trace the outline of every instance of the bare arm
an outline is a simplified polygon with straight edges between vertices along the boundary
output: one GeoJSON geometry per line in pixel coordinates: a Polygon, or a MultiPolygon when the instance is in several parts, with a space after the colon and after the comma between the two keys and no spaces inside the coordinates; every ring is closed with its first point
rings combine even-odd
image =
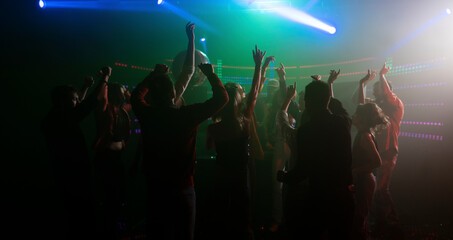
{"type": "Polygon", "coordinates": [[[290,85],[288,88],[285,99],[284,100],[282,104],[281,110],[287,112],[289,105],[291,101],[295,96],[296,92],[297,83],[295,81],[294,85],[290,85]]]}
{"type": "Polygon", "coordinates": [[[259,89],[258,93],[261,93],[262,90],[266,79],[266,77],[265,77],[267,69],[270,63],[271,62],[275,61],[274,56],[270,56],[266,58],[264,63],[263,64],[261,71],[261,78],[260,82],[259,89]]]}
{"type": "Polygon", "coordinates": [[[188,39],[188,44],[187,51],[182,70],[175,85],[175,89],[176,93],[175,100],[176,105],[181,105],[181,97],[186,89],[191,78],[192,78],[194,71],[195,53],[194,34],[195,24],[188,22],[186,26],[186,32],[188,39]]]}
{"type": "Polygon", "coordinates": [[[84,100],[86,95],[89,88],[93,86],[94,82],[94,80],[92,76],[86,76],[85,79],[85,81],[78,95],[79,95],[79,101],[83,101],[84,100]]]}
{"type": "Polygon", "coordinates": [[[285,99],[287,92],[286,77],[286,73],[284,65],[281,63],[280,62],[280,67],[276,69],[277,73],[279,77],[279,90],[278,90],[280,95],[280,99],[285,99]]]}
{"type": "MultiPolygon", "coordinates": [[[[98,73],[100,79],[99,83],[95,88],[93,92],[89,94],[86,98],[77,105],[76,110],[76,117],[78,122],[85,117],[93,110],[97,107],[100,101],[102,109],[106,106],[104,102],[107,101],[107,94],[106,90],[108,81],[111,74],[111,67],[103,67],[98,73]]],[[[100,110],[104,111],[103,109],[100,110]]]]}
{"type": "Polygon", "coordinates": [[[368,70],[368,72],[366,76],[362,78],[359,82],[359,87],[356,91],[353,96],[353,102],[357,104],[364,104],[365,102],[365,93],[364,89],[367,83],[368,83],[372,80],[373,80],[376,75],[376,72],[371,70],[368,70]]]}
{"type": "Polygon", "coordinates": [[[334,97],[333,88],[333,83],[338,77],[340,73],[340,69],[339,68],[338,72],[334,70],[330,70],[330,74],[328,79],[328,83],[330,90],[331,95],[332,99],[334,97]]]}
{"type": "Polygon", "coordinates": [[[204,102],[190,105],[185,108],[190,113],[189,117],[194,124],[199,124],[207,119],[216,113],[224,107],[229,100],[228,95],[221,81],[215,73],[211,64],[200,64],[199,67],[200,69],[207,78],[212,88],[213,93],[212,97],[204,102]]]}
{"type": "Polygon", "coordinates": [[[380,80],[383,92],[388,102],[395,104],[393,105],[398,105],[398,101],[396,101],[395,96],[390,87],[385,76],[389,70],[389,69],[386,65],[386,63],[384,63],[384,65],[380,72],[380,80]]]}
{"type": "Polygon", "coordinates": [[[261,65],[266,52],[263,53],[262,51],[258,49],[256,45],[255,46],[255,50],[252,50],[254,60],[255,64],[255,70],[251,89],[249,94],[248,94],[246,106],[244,114],[249,120],[252,116],[254,107],[255,107],[256,102],[259,91],[260,82],[261,76],[261,65]]]}
{"type": "Polygon", "coordinates": [[[99,76],[101,80],[100,87],[100,91],[98,95],[98,99],[100,103],[100,107],[99,109],[103,112],[107,109],[108,101],[108,85],[107,85],[109,78],[110,78],[112,69],[109,67],[103,67],[98,73],[99,76]]]}

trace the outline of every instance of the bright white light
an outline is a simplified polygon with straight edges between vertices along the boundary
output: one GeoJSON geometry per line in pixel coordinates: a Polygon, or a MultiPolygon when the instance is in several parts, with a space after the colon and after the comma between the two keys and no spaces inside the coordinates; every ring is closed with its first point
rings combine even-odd
{"type": "Polygon", "coordinates": [[[451,10],[448,8],[447,7],[446,12],[447,14],[451,14],[451,10]]]}
{"type": "Polygon", "coordinates": [[[336,33],[336,28],[334,27],[330,27],[332,28],[327,29],[327,33],[328,31],[331,35],[332,34],[336,33]]]}
{"type": "Polygon", "coordinates": [[[163,3],[163,0],[158,0],[157,3],[159,5],[163,3]]]}
{"type": "Polygon", "coordinates": [[[40,8],[44,8],[45,6],[45,2],[42,0],[39,1],[39,6],[40,8]]]}
{"type": "Polygon", "coordinates": [[[296,22],[313,27],[320,29],[327,32],[331,34],[333,34],[336,32],[336,28],[325,23],[313,17],[302,11],[300,11],[296,9],[288,7],[280,7],[282,8],[278,8],[274,9],[275,12],[284,17],[296,22]]]}
{"type": "Polygon", "coordinates": [[[200,40],[201,42],[205,42],[207,40],[205,38],[201,38],[200,40]]]}

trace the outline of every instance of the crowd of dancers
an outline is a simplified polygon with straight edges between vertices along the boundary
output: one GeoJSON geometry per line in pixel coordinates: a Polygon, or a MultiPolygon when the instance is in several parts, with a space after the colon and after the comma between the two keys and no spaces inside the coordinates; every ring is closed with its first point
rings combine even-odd
{"type": "Polygon", "coordinates": [[[210,63],[203,63],[197,66],[206,77],[212,89],[212,97],[203,103],[185,104],[183,95],[195,70],[194,24],[189,22],[185,29],[188,40],[188,47],[181,73],[172,80],[169,75],[169,66],[158,63],[152,72],[130,93],[120,84],[108,82],[113,70],[108,66],[98,71],[99,82],[88,76],[81,90],[67,85],[54,87],[51,94],[53,107],[43,121],[42,128],[49,151],[56,183],[67,213],[66,239],[118,239],[117,217],[125,197],[125,174],[122,156],[130,138],[130,115],[132,111],[139,121],[142,133],[137,149],[146,183],[146,239],[193,239],[196,219],[196,201],[193,178],[195,169],[197,128],[206,120],[213,121],[207,128],[206,147],[216,151],[213,198],[212,220],[208,228],[199,230],[212,239],[254,239],[254,233],[251,207],[254,201],[255,160],[272,158],[273,174],[273,223],[269,231],[285,231],[286,239],[370,239],[369,216],[371,211],[376,231],[386,231],[389,227],[398,225],[398,219],[389,191],[390,178],[397,159],[399,126],[405,111],[402,102],[393,92],[385,76],[389,69],[385,64],[379,73],[371,70],[360,80],[358,89],[352,97],[357,106],[352,118],[333,95],[333,84],[340,74],[340,70],[332,70],[326,84],[318,75],[298,94],[296,83],[287,87],[284,64],[275,69],[280,80],[269,80],[267,97],[260,99],[259,95],[264,86],[266,70],[274,59],[256,46],[252,54],[255,65],[251,89],[247,94],[239,83],[229,82],[223,85],[210,63]],[[101,181],[104,194],[100,234],[96,234],[95,207],[91,183],[90,153],[79,123],[94,111],[96,119],[97,135],[93,145],[95,173],[101,181]],[[366,98],[364,88],[375,76],[380,76],[373,87],[375,99],[366,98]],[[351,124],[358,130],[355,139],[351,140],[351,124]],[[93,87],[93,91],[87,95],[88,89],[93,87]]]}

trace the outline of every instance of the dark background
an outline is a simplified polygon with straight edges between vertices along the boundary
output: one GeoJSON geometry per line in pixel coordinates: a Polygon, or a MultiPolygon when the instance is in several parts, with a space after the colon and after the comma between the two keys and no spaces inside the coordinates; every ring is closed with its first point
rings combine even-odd
{"type": "MultiPolygon", "coordinates": [[[[266,13],[245,11],[232,1],[193,0],[195,1],[169,1],[195,16],[215,30],[197,24],[196,37],[206,37],[207,54],[214,65],[220,58],[225,66],[253,66],[251,51],[255,44],[277,58],[276,65],[280,62],[297,67],[287,70],[289,84],[298,81],[299,91],[308,82],[306,77],[315,74],[327,75],[329,70],[341,68],[342,73],[362,72],[369,68],[379,69],[384,61],[391,59],[393,66],[428,63],[437,58],[437,63],[427,67],[389,75],[397,94],[405,104],[444,103],[440,106],[406,106],[404,121],[441,122],[443,126],[429,126],[403,123],[400,131],[444,136],[442,141],[400,136],[400,156],[394,173],[391,191],[404,224],[434,225],[447,232],[452,230],[453,200],[452,107],[452,15],[433,21],[448,8],[453,8],[452,1],[389,1],[358,0],[338,1],[331,0],[317,1],[307,12],[336,26],[338,32],[333,35],[266,13]],[[341,62],[370,57],[371,61],[306,68],[299,66],[341,62]]],[[[133,11],[100,9],[81,9],[39,8],[36,1],[13,1],[3,6],[1,12],[2,52],[1,75],[5,108],[2,114],[2,156],[4,183],[2,214],[8,222],[5,229],[19,237],[27,234],[57,239],[65,216],[52,179],[44,140],[39,128],[40,122],[50,108],[50,89],[58,84],[71,84],[81,86],[84,76],[93,75],[103,65],[113,66],[112,80],[132,87],[143,79],[148,71],[132,69],[132,65],[150,68],[161,62],[168,64],[188,43],[183,29],[187,20],[162,8],[155,7],[133,11]],[[114,63],[126,63],[128,67],[120,67],[114,63]]],[[[143,220],[142,175],[128,178],[131,224],[138,229],[143,220]]],[[[208,157],[213,153],[203,149],[200,136],[196,180],[199,203],[205,200],[204,195],[209,187],[209,177],[212,161],[208,157]]],[[[351,74],[340,77],[335,86],[335,93],[351,114],[355,111],[349,99],[363,74],[351,74]]],[[[265,222],[269,198],[266,186],[269,180],[269,162],[258,163],[262,217],[260,221],[265,222]]],[[[88,143],[92,143],[94,135],[94,119],[91,115],[82,124],[88,143]]],[[[252,70],[223,69],[223,76],[238,77],[252,77],[252,70]]],[[[137,134],[133,134],[126,156],[130,159],[135,153],[137,134]]],[[[291,1],[292,6],[302,8],[310,1],[291,1]]],[[[196,41],[197,49],[205,51],[200,42],[196,41]]]]}

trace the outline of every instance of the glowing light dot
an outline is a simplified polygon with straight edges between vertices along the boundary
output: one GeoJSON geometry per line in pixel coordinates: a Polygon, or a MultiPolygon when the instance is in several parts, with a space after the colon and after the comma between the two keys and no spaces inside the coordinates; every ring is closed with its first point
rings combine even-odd
{"type": "Polygon", "coordinates": [[[200,40],[201,42],[205,42],[206,40],[206,38],[201,38],[200,40]]]}
{"type": "Polygon", "coordinates": [[[157,3],[159,5],[163,3],[163,0],[158,0],[157,3]]]}
{"type": "Polygon", "coordinates": [[[332,27],[328,29],[328,32],[331,34],[335,34],[336,32],[336,28],[334,27],[332,27]]]}
{"type": "Polygon", "coordinates": [[[448,8],[445,10],[447,14],[451,14],[451,10],[448,8]]]}
{"type": "Polygon", "coordinates": [[[42,0],[39,1],[39,6],[40,8],[44,8],[45,6],[45,2],[42,0]]]}

